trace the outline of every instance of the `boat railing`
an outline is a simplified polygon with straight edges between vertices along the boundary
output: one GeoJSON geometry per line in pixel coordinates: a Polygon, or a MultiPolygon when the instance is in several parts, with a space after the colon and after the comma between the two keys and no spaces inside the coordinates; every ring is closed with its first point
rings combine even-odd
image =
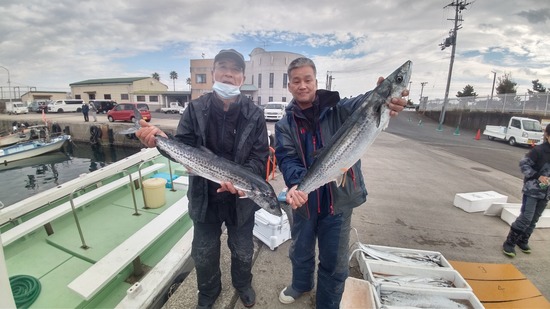
{"type": "MultiPolygon", "coordinates": [[[[4,246],[37,229],[44,226],[48,235],[54,234],[51,222],[60,217],[72,211],[78,226],[79,225],[76,210],[81,207],[92,202],[98,198],[127,185],[134,188],[134,184],[130,179],[138,178],[138,172],[133,172],[128,178],[124,177],[104,185],[102,185],[95,189],[81,195],[75,198],[73,196],[75,192],[85,190],[82,186],[72,190],[70,196],[70,200],[48,210],[26,221],[22,222],[21,218],[12,221],[16,225],[2,234],[2,241],[4,246]]],[[[156,163],[141,170],[141,176],[152,173],[166,166],[164,163],[156,163]]],[[[81,235],[81,237],[83,248],[88,246],[81,235]]]]}
{"type": "Polygon", "coordinates": [[[60,185],[53,189],[35,195],[20,202],[8,206],[0,210],[0,226],[4,226],[7,222],[16,225],[22,222],[20,218],[31,214],[34,212],[43,210],[59,204],[64,200],[67,200],[73,189],[82,187],[95,186],[97,187],[103,185],[106,179],[113,177],[120,173],[124,176],[124,171],[130,170],[144,162],[148,162],[152,165],[155,165],[152,161],[159,154],[157,149],[153,148],[142,150],[142,152],[119,161],[91,173],[83,174],[79,177],[66,183],[60,185]]]}

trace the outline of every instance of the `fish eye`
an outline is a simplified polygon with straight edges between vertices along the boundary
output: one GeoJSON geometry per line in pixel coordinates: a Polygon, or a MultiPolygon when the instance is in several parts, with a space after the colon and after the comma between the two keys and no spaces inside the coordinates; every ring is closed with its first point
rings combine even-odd
{"type": "Polygon", "coordinates": [[[396,81],[399,83],[403,82],[403,76],[399,75],[396,77],[396,81]]]}

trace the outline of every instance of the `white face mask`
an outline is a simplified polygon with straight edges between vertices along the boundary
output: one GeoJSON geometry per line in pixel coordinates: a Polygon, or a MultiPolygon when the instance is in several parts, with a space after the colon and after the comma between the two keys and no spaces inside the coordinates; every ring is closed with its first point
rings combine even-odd
{"type": "Polygon", "coordinates": [[[232,99],[240,95],[240,86],[237,86],[223,83],[215,81],[213,87],[213,91],[223,99],[232,99]]]}

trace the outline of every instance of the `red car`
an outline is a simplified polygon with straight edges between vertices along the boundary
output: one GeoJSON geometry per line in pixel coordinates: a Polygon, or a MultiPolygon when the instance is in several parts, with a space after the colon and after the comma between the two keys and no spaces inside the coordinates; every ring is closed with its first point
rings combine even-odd
{"type": "Polygon", "coordinates": [[[107,117],[110,122],[119,121],[127,121],[134,122],[135,118],[134,109],[138,109],[141,114],[142,118],[148,122],[151,120],[151,114],[148,105],[144,103],[120,103],[113,108],[107,112],[107,117]]]}

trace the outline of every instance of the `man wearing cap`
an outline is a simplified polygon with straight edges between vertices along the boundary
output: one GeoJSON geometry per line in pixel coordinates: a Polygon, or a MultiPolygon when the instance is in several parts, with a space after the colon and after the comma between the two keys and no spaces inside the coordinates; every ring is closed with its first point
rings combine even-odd
{"type": "MultiPolygon", "coordinates": [[[[261,176],[265,175],[265,170],[268,153],[267,129],[262,111],[250,99],[240,95],[240,87],[244,81],[245,62],[243,56],[233,49],[222,50],[215,56],[212,76],[214,81],[213,92],[205,94],[189,104],[179,122],[175,138],[180,141],[196,147],[205,147],[219,156],[228,159],[261,176]]],[[[255,305],[255,293],[252,287],[252,273],[254,212],[260,208],[249,199],[239,199],[244,193],[236,189],[228,182],[217,184],[201,177],[190,175],[188,195],[189,203],[189,212],[194,224],[194,237],[192,245],[192,255],[196,268],[198,291],[198,308],[211,308],[221,291],[220,254],[222,223],[226,225],[228,236],[228,246],[231,252],[231,271],[232,283],[246,308],[255,305]]],[[[141,142],[149,147],[156,147],[155,135],[167,135],[157,128],[141,120],[141,128],[136,134],[141,142]]]]}

